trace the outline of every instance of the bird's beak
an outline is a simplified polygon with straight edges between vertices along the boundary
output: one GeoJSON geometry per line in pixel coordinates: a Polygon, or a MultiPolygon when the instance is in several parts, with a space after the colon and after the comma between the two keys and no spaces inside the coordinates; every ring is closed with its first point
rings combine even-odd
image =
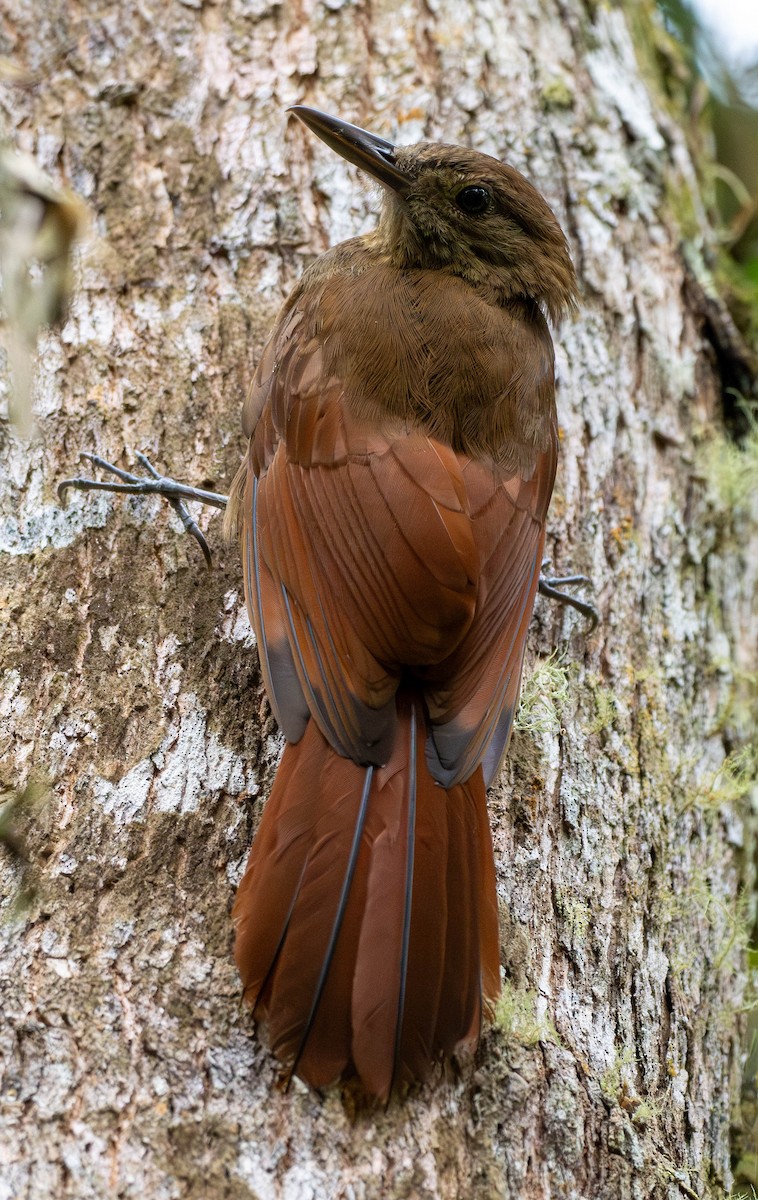
{"type": "Polygon", "coordinates": [[[286,110],[292,113],[333,150],[345,159],[369,173],[383,185],[401,195],[406,193],[410,185],[411,178],[396,165],[395,148],[393,144],[356,126],[307,106],[297,105],[286,110]]]}

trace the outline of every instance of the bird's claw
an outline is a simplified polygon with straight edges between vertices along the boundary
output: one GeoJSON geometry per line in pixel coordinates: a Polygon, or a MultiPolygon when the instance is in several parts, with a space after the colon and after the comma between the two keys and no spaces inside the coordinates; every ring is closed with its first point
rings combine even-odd
{"type": "MultiPolygon", "coordinates": [[[[595,605],[590,602],[584,601],[563,590],[563,588],[580,585],[591,585],[590,577],[580,574],[575,574],[559,577],[547,575],[540,573],[538,591],[543,595],[573,608],[585,617],[590,623],[589,633],[593,631],[598,625],[600,618],[599,612],[595,605]]],[[[550,566],[549,560],[544,560],[542,564],[543,571],[550,566]]]]}
{"type": "Polygon", "coordinates": [[[169,503],[180,519],[184,529],[198,542],[208,569],[212,566],[211,553],[203,534],[183,503],[184,499],[194,500],[220,508],[226,507],[227,496],[193,488],[159,474],[144,454],[138,452],[135,457],[150,477],[135,475],[118,467],[99,456],[89,452],[80,452],[80,458],[117,477],[121,482],[105,481],[76,477],[61,481],[57,490],[60,501],[64,502],[67,489],[72,488],[84,491],[99,490],[122,494],[138,495],[153,494],[161,495],[169,503]]]}

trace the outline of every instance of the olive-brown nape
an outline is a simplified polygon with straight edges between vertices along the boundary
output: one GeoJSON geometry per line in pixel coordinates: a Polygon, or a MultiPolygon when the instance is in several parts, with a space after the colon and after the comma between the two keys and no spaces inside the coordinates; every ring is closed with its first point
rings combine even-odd
{"type": "Polygon", "coordinates": [[[577,281],[565,236],[552,210],[536,188],[516,168],[474,150],[443,144],[423,143],[396,149],[395,161],[410,181],[402,196],[390,191],[386,193],[375,243],[399,266],[446,270],[497,294],[501,303],[515,296],[528,296],[542,304],[555,322],[577,306],[577,281]],[[458,199],[471,186],[486,191],[490,200],[484,211],[466,212],[458,199]]]}

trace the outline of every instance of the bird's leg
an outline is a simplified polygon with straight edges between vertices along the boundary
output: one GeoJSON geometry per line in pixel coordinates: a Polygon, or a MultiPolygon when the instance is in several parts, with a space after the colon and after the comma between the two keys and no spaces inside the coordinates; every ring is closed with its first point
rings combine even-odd
{"type": "Polygon", "coordinates": [[[62,480],[57,489],[60,500],[64,500],[67,489],[72,488],[85,491],[98,490],[134,495],[156,494],[164,497],[178,515],[185,529],[199,544],[207,566],[211,568],[211,555],[204,536],[184,505],[183,500],[192,500],[224,510],[228,501],[227,496],[182,484],[158,473],[144,454],[137,453],[136,459],[148,473],[147,477],[134,475],[92,453],[82,452],[80,458],[90,462],[101,469],[114,475],[123,482],[103,481],[78,477],[62,480]]]}
{"type": "MultiPolygon", "coordinates": [[[[576,585],[591,584],[591,580],[586,576],[581,574],[557,577],[540,573],[538,589],[541,594],[570,606],[587,618],[590,622],[590,632],[595,629],[599,622],[600,616],[598,611],[594,604],[579,599],[562,589],[576,585]]],[[[543,573],[550,565],[549,560],[545,559],[542,564],[543,573]]]]}

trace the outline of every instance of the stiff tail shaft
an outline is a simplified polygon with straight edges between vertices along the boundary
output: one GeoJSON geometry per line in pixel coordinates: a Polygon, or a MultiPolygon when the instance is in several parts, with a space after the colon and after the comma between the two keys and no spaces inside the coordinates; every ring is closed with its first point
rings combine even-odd
{"type": "Polygon", "coordinates": [[[425,732],[417,703],[401,701],[393,755],[385,767],[362,767],[336,754],[312,720],[300,742],[286,747],[235,904],[236,958],[248,1000],[267,1029],[270,1046],[291,1070],[316,1087],[357,1073],[367,1094],[386,1102],[394,1086],[425,1076],[437,1057],[477,1041],[483,1010],[499,992],[498,936],[494,868],[481,768],[466,782],[446,790],[431,780],[424,757],[425,732]]]}

